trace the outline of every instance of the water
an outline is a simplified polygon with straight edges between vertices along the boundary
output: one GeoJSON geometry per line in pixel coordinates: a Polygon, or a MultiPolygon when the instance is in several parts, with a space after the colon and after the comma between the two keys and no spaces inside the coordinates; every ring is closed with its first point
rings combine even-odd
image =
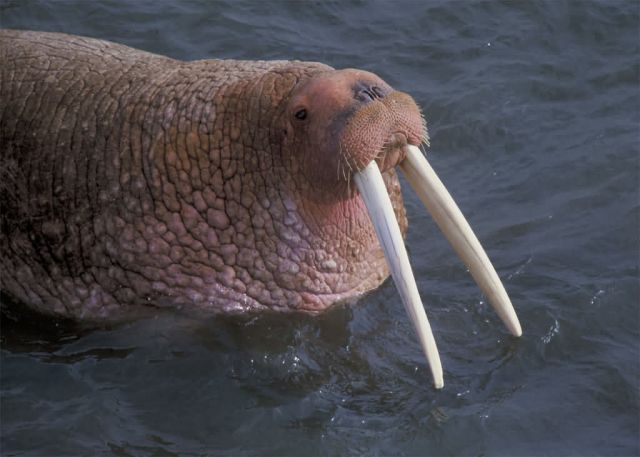
{"type": "Polygon", "coordinates": [[[396,87],[412,94],[427,114],[432,142],[430,158],[486,247],[515,304],[525,332],[520,340],[509,336],[413,194],[405,193],[411,223],[407,244],[439,346],[445,372],[445,390],[434,391],[425,362],[391,281],[353,306],[336,308],[318,317],[265,315],[241,319],[220,317],[197,320],[173,312],[111,328],[88,331],[63,323],[52,324],[30,316],[2,316],[0,444],[2,455],[414,455],[639,455],[639,237],[640,5],[636,2],[417,2],[413,3],[207,2],[41,2],[1,0],[0,25],[90,35],[183,59],[214,57],[258,59],[293,58],[372,70],[396,87]]]}

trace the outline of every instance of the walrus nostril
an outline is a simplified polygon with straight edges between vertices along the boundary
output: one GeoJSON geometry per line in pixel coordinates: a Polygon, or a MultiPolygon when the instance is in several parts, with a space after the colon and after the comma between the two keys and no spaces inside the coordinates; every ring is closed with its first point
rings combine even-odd
{"type": "Polygon", "coordinates": [[[361,101],[371,101],[375,99],[376,98],[374,94],[368,89],[360,89],[356,94],[356,98],[361,101]]]}
{"type": "Polygon", "coordinates": [[[370,86],[364,83],[359,82],[354,89],[355,94],[355,98],[361,101],[371,101],[384,98],[386,92],[378,86],[370,86]]]}
{"type": "Polygon", "coordinates": [[[372,86],[374,87],[371,87],[371,92],[378,98],[384,98],[385,95],[383,91],[380,87],[376,86],[372,86]]]}

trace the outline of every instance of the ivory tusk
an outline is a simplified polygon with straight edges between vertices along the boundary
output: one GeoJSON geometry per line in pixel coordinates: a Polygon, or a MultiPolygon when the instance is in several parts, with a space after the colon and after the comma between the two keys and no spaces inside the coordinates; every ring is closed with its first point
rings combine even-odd
{"type": "Polygon", "coordinates": [[[400,165],[405,176],[459,256],[468,267],[472,276],[499,316],[513,335],[521,336],[522,332],[520,324],[512,304],[495,270],[480,243],[449,193],[419,149],[415,146],[410,145],[405,148],[406,157],[400,165]]]}
{"type": "Polygon", "coordinates": [[[371,161],[362,171],[356,172],[354,176],[355,182],[362,196],[374,226],[395,283],[403,303],[417,334],[428,361],[436,388],[443,388],[443,375],[441,363],[434,337],[422,303],[397,221],[379,168],[375,161],[371,161]]]}

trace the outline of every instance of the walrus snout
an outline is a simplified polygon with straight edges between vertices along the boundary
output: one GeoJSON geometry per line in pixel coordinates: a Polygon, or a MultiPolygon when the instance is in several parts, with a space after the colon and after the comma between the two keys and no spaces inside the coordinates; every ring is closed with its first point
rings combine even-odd
{"type": "Polygon", "coordinates": [[[369,101],[354,111],[350,118],[345,122],[339,138],[343,158],[347,163],[349,168],[355,171],[361,170],[374,159],[378,162],[383,172],[398,165],[404,157],[403,148],[408,145],[419,146],[423,143],[428,143],[428,136],[426,123],[418,106],[410,96],[402,92],[391,89],[384,91],[378,86],[373,86],[377,89],[378,95],[374,88],[363,89],[357,97],[367,97],[369,101]]]}

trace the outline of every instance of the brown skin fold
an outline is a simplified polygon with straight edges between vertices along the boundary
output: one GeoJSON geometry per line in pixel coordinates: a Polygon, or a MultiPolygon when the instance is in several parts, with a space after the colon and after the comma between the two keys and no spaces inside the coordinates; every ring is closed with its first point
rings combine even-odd
{"type": "Polygon", "coordinates": [[[427,135],[419,108],[408,95],[395,91],[374,74],[358,70],[336,70],[319,63],[288,61],[237,61],[227,60],[179,61],[103,41],[60,34],[3,30],[0,35],[0,183],[2,239],[0,243],[0,286],[4,294],[43,313],[93,320],[125,317],[141,306],[181,306],[227,312],[265,309],[318,311],[377,287],[389,274],[365,207],[353,184],[353,173],[375,159],[381,166],[401,229],[406,232],[407,220],[394,167],[402,157],[401,148],[407,143],[419,145],[427,135]]]}

